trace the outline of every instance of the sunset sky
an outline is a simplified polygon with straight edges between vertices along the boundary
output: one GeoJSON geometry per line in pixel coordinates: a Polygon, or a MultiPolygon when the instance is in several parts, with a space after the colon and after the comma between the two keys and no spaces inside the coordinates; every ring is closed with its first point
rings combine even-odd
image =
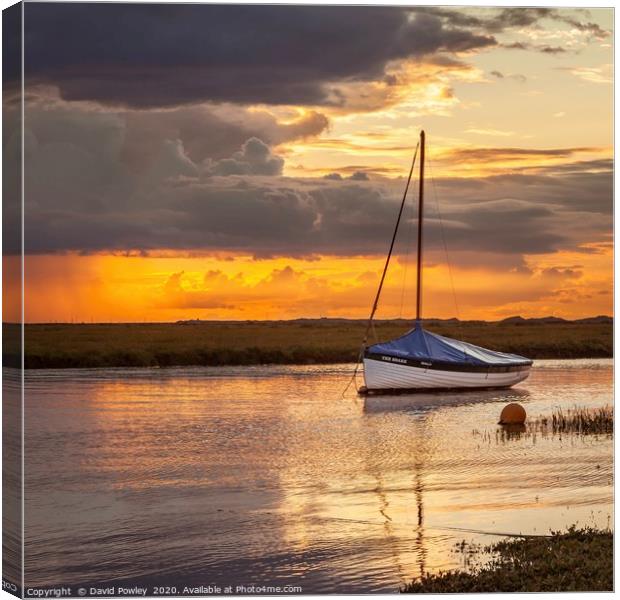
{"type": "MultiPolygon", "coordinates": [[[[31,321],[167,321],[181,319],[284,319],[300,317],[366,317],[370,310],[420,128],[426,129],[428,142],[424,316],[497,319],[513,315],[579,317],[612,313],[612,171],[613,161],[612,9],[458,8],[159,5],[25,3],[25,178],[26,320],[31,321]]],[[[415,193],[411,193],[378,318],[412,317],[415,307],[415,193]]],[[[6,153],[18,160],[19,135],[9,127],[3,142],[6,153]]],[[[6,124],[19,105],[10,93],[5,99],[6,124]]],[[[5,257],[5,269],[16,268],[20,257],[5,257]]]]}

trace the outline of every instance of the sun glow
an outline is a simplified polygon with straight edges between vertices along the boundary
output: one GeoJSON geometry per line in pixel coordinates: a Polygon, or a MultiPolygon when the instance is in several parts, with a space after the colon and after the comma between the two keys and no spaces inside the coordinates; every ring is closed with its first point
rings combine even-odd
{"type": "MultiPolygon", "coordinates": [[[[314,65],[324,77],[271,89],[246,77],[237,79],[223,67],[217,72],[231,96],[219,98],[222,89],[191,87],[189,101],[167,97],[157,77],[185,77],[190,72],[166,68],[146,83],[162,93],[162,106],[150,106],[150,93],[133,87],[126,104],[110,102],[107,93],[124,91],[87,78],[102,96],[92,98],[72,79],[43,79],[29,86],[26,110],[26,320],[31,321],[171,321],[179,319],[284,319],[300,317],[367,317],[385,258],[381,237],[386,230],[385,249],[420,129],[427,130],[427,185],[429,204],[441,203],[453,265],[448,269],[444,253],[425,253],[424,294],[426,316],[496,319],[511,315],[580,317],[612,311],[611,183],[613,166],[612,11],[594,11],[580,29],[583,13],[567,10],[552,18],[537,17],[536,27],[498,26],[493,17],[502,11],[461,9],[466,18],[450,25],[449,13],[409,15],[410,25],[435,23],[428,35],[442,37],[431,49],[406,46],[412,41],[396,38],[394,51],[341,76],[326,64],[314,65]]],[[[395,257],[380,306],[384,317],[411,316],[414,268],[407,257],[395,257]]],[[[5,257],[5,321],[19,319],[18,258],[5,257]]],[[[438,229],[436,215],[427,216],[428,240],[438,229]]],[[[8,117],[6,139],[17,148],[8,117]]]]}
{"type": "MultiPolygon", "coordinates": [[[[257,260],[243,255],[178,257],[161,255],[157,257],[96,255],[74,256],[29,256],[26,260],[26,321],[34,322],[172,321],[191,318],[244,320],[337,317],[366,318],[368,314],[384,263],[384,257],[316,257],[311,260],[284,258],[257,260]]],[[[448,268],[446,263],[429,263],[424,272],[424,313],[426,317],[474,319],[498,319],[517,314],[527,317],[553,315],[571,318],[612,313],[611,276],[611,249],[603,247],[594,251],[531,256],[523,269],[502,269],[482,266],[448,268]]],[[[379,318],[413,318],[415,301],[415,264],[396,257],[390,266],[378,313],[379,318]]],[[[5,312],[5,320],[15,320],[18,303],[5,312]]],[[[14,266],[5,259],[5,268],[14,266]]]]}

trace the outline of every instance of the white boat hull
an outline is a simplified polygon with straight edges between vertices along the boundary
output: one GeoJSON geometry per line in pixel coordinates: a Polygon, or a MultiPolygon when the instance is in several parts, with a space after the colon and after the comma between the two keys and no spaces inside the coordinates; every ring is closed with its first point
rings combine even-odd
{"type": "Polygon", "coordinates": [[[442,370],[437,368],[426,368],[373,359],[365,357],[363,361],[365,386],[368,391],[393,390],[465,389],[502,388],[510,387],[524,380],[529,376],[530,366],[524,366],[516,370],[510,370],[501,372],[485,371],[470,372],[461,370],[457,371],[442,370]]]}

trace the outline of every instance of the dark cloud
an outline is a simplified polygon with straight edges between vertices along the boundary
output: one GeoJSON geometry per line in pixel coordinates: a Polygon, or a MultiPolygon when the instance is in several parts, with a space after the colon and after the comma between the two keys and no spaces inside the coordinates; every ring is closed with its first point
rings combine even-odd
{"type": "MultiPolygon", "coordinates": [[[[555,20],[563,22],[583,32],[585,32],[598,39],[604,39],[610,36],[610,32],[601,28],[598,24],[588,21],[580,21],[564,13],[557,11],[554,15],[555,20]]],[[[587,14],[587,11],[581,11],[587,14]]]]}
{"type": "Polygon", "coordinates": [[[566,164],[556,165],[553,168],[554,173],[577,173],[603,171],[613,171],[613,159],[594,159],[591,160],[571,162],[566,164]]]}
{"type": "Polygon", "coordinates": [[[208,172],[213,175],[219,175],[223,176],[232,175],[280,175],[285,161],[280,157],[273,155],[269,147],[261,140],[253,136],[245,142],[240,150],[234,153],[231,157],[212,162],[207,167],[208,172]]]}
{"type": "Polygon", "coordinates": [[[519,28],[533,25],[545,18],[553,18],[556,14],[553,8],[539,8],[513,7],[487,11],[485,15],[477,14],[462,9],[423,7],[414,10],[441,17],[446,22],[455,26],[475,28],[492,33],[501,33],[508,29],[519,27],[519,28]]]}
{"type": "Polygon", "coordinates": [[[543,45],[537,48],[540,52],[547,54],[552,54],[552,55],[564,53],[567,51],[563,48],[564,47],[543,45]]]}
{"type": "MultiPolygon", "coordinates": [[[[62,196],[44,193],[26,214],[26,249],[32,253],[69,251],[150,251],[162,248],[209,252],[226,250],[249,252],[257,256],[306,256],[316,254],[356,255],[384,253],[398,206],[398,190],[365,182],[334,182],[283,180],[262,184],[252,179],[241,179],[232,185],[225,177],[212,181],[165,185],[155,195],[138,189],[122,203],[109,204],[105,210],[94,211],[91,206],[73,206],[62,196]]],[[[437,192],[444,201],[441,223],[434,214],[432,205],[428,206],[426,233],[428,249],[440,249],[441,225],[457,263],[459,252],[488,252],[509,255],[544,253],[602,238],[611,228],[611,173],[574,176],[559,186],[554,176],[488,178],[479,180],[477,189],[461,180],[437,181],[437,192]]]]}
{"type": "MultiPolygon", "coordinates": [[[[403,180],[363,179],[358,166],[340,170],[339,178],[289,178],[281,176],[282,160],[259,136],[251,136],[239,143],[226,157],[205,157],[195,149],[191,156],[186,146],[192,138],[177,137],[178,129],[164,130],[149,139],[148,161],[138,170],[126,157],[127,125],[121,114],[90,110],[30,109],[26,113],[25,146],[26,169],[25,246],[27,253],[97,252],[144,253],[165,249],[181,252],[241,251],[259,256],[364,255],[385,253],[402,193],[403,180]]],[[[429,189],[425,242],[430,254],[442,251],[442,222],[452,259],[456,263],[471,261],[471,253],[489,253],[488,263],[520,267],[523,254],[544,253],[608,240],[612,224],[613,164],[610,160],[572,161],[574,154],[583,148],[533,150],[517,148],[475,148],[456,151],[448,159],[452,162],[549,156],[565,161],[563,165],[512,169],[506,174],[475,178],[438,178],[429,189]],[[435,190],[442,206],[442,221],[437,216],[434,204],[435,190]]],[[[7,154],[7,168],[17,168],[20,153],[7,154]]],[[[410,215],[416,214],[409,206],[404,225],[412,224],[410,215]]],[[[5,194],[17,193],[8,186],[5,194]]]]}
{"type": "MultiPolygon", "coordinates": [[[[483,16],[479,13],[474,14],[468,10],[436,7],[418,7],[415,11],[433,15],[441,17],[445,22],[454,26],[476,28],[491,33],[497,34],[514,28],[535,27],[540,27],[540,22],[546,19],[566,24],[599,39],[603,39],[609,36],[610,32],[603,29],[597,24],[587,20],[580,20],[571,15],[564,9],[558,9],[546,7],[510,7],[487,11],[483,16]]],[[[586,17],[589,15],[588,11],[580,10],[574,12],[586,17]]]]}
{"type": "MultiPolygon", "coordinates": [[[[447,27],[454,26],[463,27],[481,34],[495,35],[526,28],[543,29],[542,22],[546,20],[561,23],[584,33],[588,39],[602,40],[610,36],[610,32],[602,28],[597,24],[587,20],[589,13],[584,10],[577,10],[570,13],[565,9],[525,7],[513,7],[497,9],[487,9],[484,13],[478,12],[474,13],[464,9],[457,9],[436,7],[420,7],[412,10],[421,13],[439,17],[447,27]],[[582,15],[586,20],[581,20],[573,15],[582,15]]],[[[502,48],[532,51],[554,56],[566,53],[568,51],[565,47],[534,43],[527,41],[515,41],[500,44],[502,48]]]]}
{"type": "Polygon", "coordinates": [[[502,47],[507,49],[526,50],[532,50],[540,52],[544,54],[556,55],[565,53],[568,51],[564,48],[559,46],[553,46],[520,42],[514,42],[512,43],[502,44],[502,47]]]}
{"type": "Polygon", "coordinates": [[[492,46],[497,42],[491,35],[472,32],[454,25],[446,26],[440,17],[426,13],[415,14],[403,7],[211,5],[32,3],[26,7],[26,76],[28,83],[44,82],[58,85],[63,99],[88,100],[134,107],[161,107],[210,101],[217,102],[291,104],[331,104],[343,101],[336,85],[343,82],[384,79],[386,66],[390,61],[427,56],[437,52],[462,52],[492,46]]]}
{"type": "MultiPolygon", "coordinates": [[[[316,136],[328,127],[328,119],[322,114],[311,111],[300,118],[285,124],[279,122],[270,114],[258,111],[249,111],[233,107],[217,110],[212,107],[185,107],[164,111],[129,111],[123,114],[125,129],[123,156],[130,164],[139,169],[148,163],[162,138],[182,140],[186,153],[197,164],[209,158],[216,159],[227,158],[251,137],[257,137],[272,146],[291,141],[316,136]]],[[[51,114],[49,120],[54,119],[51,114]]]]}
{"type": "Polygon", "coordinates": [[[527,79],[524,75],[520,74],[510,74],[504,75],[501,71],[494,70],[489,73],[492,77],[499,79],[504,79],[508,78],[512,79],[521,83],[526,83],[527,79]]]}
{"type": "MultiPolygon", "coordinates": [[[[249,252],[259,257],[328,254],[347,256],[385,253],[398,206],[398,189],[365,182],[317,180],[307,181],[280,179],[262,184],[256,179],[241,178],[232,183],[225,177],[211,181],[191,181],[161,186],[155,195],[138,189],[123,202],[108,205],[105,210],[93,211],[90,205],[82,207],[66,202],[65,197],[47,193],[26,211],[26,248],[29,253],[76,251],[82,252],[113,251],[118,252],[166,249],[203,252],[228,251],[249,252]]],[[[552,252],[602,238],[611,230],[611,173],[575,176],[570,182],[559,184],[555,176],[543,175],[530,179],[518,176],[479,179],[476,187],[463,180],[437,181],[437,192],[442,201],[442,222],[438,219],[430,198],[425,231],[426,247],[431,251],[441,251],[441,226],[455,263],[460,263],[460,253],[486,252],[508,256],[552,252]]],[[[406,220],[400,234],[409,228],[406,220]]],[[[516,258],[508,261],[517,264],[521,261],[516,258]]]]}
{"type": "MultiPolygon", "coordinates": [[[[438,191],[440,197],[451,198],[451,203],[456,207],[461,206],[462,198],[475,198],[483,202],[494,201],[502,197],[517,199],[543,207],[550,207],[559,220],[561,214],[574,216],[579,213],[592,216],[598,221],[600,216],[610,220],[613,209],[613,167],[611,160],[607,169],[596,167],[592,169],[589,161],[550,166],[545,168],[527,168],[502,175],[496,175],[480,178],[445,178],[438,181],[438,191]]],[[[576,224],[585,228],[586,222],[576,224]]]]}
{"type": "Polygon", "coordinates": [[[502,44],[502,47],[508,49],[526,50],[530,48],[530,44],[529,43],[519,42],[514,42],[510,43],[502,44]]]}
{"type": "Polygon", "coordinates": [[[488,21],[487,29],[495,31],[502,31],[509,28],[530,26],[545,18],[552,18],[557,13],[552,9],[546,8],[524,7],[511,7],[501,9],[498,15],[488,21]]]}
{"type": "Polygon", "coordinates": [[[339,173],[334,172],[326,175],[322,178],[329,180],[341,181],[345,180],[356,181],[368,181],[370,178],[368,174],[364,171],[354,171],[351,175],[345,178],[339,173]]]}

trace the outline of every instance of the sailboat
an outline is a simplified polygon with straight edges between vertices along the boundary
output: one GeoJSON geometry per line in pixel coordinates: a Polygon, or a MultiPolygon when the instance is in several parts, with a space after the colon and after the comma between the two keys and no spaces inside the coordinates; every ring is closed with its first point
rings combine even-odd
{"type": "Polygon", "coordinates": [[[425,132],[421,131],[419,143],[414,156],[385,265],[370,316],[362,349],[365,387],[360,388],[359,393],[382,393],[411,391],[508,388],[526,379],[533,361],[518,355],[489,350],[472,344],[442,336],[424,329],[422,322],[422,270],[425,145],[425,132]],[[419,194],[417,233],[417,277],[416,320],[413,328],[399,338],[367,346],[368,336],[377,307],[394,245],[417,155],[420,149],[419,194]]]}

